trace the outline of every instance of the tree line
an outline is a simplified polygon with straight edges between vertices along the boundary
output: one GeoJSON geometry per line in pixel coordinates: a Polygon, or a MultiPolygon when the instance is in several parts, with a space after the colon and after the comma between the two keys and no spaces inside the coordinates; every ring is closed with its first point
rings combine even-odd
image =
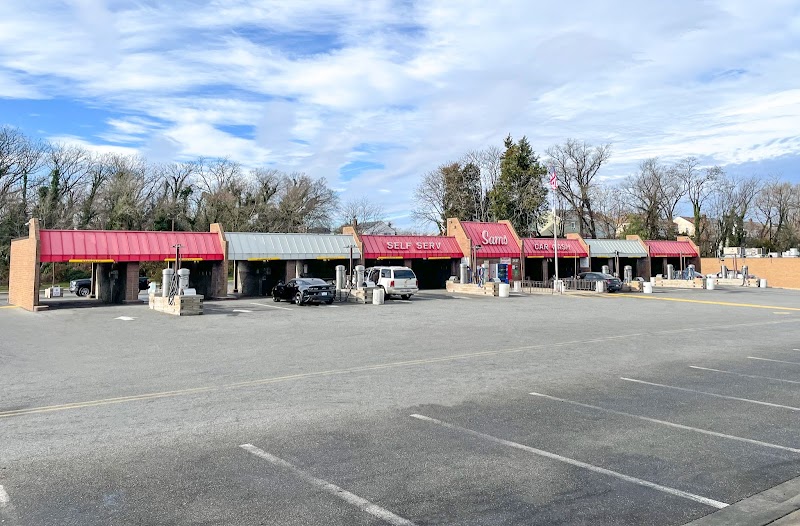
{"type": "Polygon", "coordinates": [[[655,158],[642,159],[634,173],[622,177],[597,175],[611,157],[611,145],[594,146],[573,138],[545,149],[543,156],[537,155],[525,137],[516,142],[508,135],[503,149],[492,147],[467,153],[459,160],[445,163],[424,175],[416,188],[414,217],[421,223],[433,225],[444,234],[448,216],[474,221],[495,221],[508,218],[522,236],[539,236],[545,228],[552,229],[553,222],[547,187],[549,174],[555,171],[559,182],[556,198],[559,220],[556,224],[562,236],[566,230],[578,232],[585,238],[623,238],[627,235],[638,235],[645,239],[676,239],[678,226],[674,221],[680,210],[690,210],[688,219],[695,229],[691,236],[704,256],[716,256],[722,247],[735,246],[764,248],[769,251],[784,251],[800,244],[800,184],[792,184],[776,176],[730,176],[719,166],[702,166],[697,158],[689,156],[670,164],[655,158]]]}
{"type": "Polygon", "coordinates": [[[246,170],[238,163],[229,159],[198,159],[190,162],[150,163],[141,156],[93,153],[81,146],[51,143],[30,138],[15,128],[3,126],[0,130],[0,276],[7,277],[11,239],[27,235],[26,223],[31,216],[39,218],[43,229],[99,229],[208,231],[210,224],[218,221],[229,231],[290,232],[328,231],[343,212],[349,217],[361,212],[356,203],[346,210],[341,204],[337,194],[324,179],[314,179],[303,173],[260,168],[246,170]]]}

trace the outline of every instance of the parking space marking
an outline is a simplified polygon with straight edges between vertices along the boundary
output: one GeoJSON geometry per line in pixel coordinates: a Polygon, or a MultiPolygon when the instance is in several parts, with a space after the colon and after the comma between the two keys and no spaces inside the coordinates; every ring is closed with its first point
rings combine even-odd
{"type": "Polygon", "coordinates": [[[620,411],[574,401],[540,393],[532,392],[531,395],[569,404],[576,406],[595,410],[611,414],[629,417],[649,422],[716,437],[728,439],[760,446],[787,451],[794,453],[800,454],[800,449],[780,445],[747,438],[730,435],[709,430],[684,425],[620,411]]]}
{"type": "Polygon", "coordinates": [[[0,485],[0,508],[2,507],[6,507],[9,503],[10,502],[10,498],[8,494],[2,485],[0,485]]]}
{"type": "Polygon", "coordinates": [[[794,411],[800,411],[800,408],[790,406],[755,400],[724,395],[680,387],[672,386],[623,377],[620,380],[670,389],[699,394],[725,399],[745,402],[755,404],[778,408],[788,409],[794,411]]]}
{"type": "Polygon", "coordinates": [[[254,455],[273,464],[281,467],[291,472],[304,481],[324,491],[389,524],[397,526],[417,526],[413,522],[397,515],[392,512],[327,481],[317,478],[286,461],[268,453],[251,444],[242,444],[241,448],[254,455]]]}
{"type": "Polygon", "coordinates": [[[15,308],[19,308],[15,305],[2,305],[4,306],[0,306],[0,309],[6,309],[15,308]]]}
{"type": "Polygon", "coordinates": [[[634,484],[653,489],[675,496],[684,498],[720,509],[728,506],[729,504],[681,490],[665,486],[577,460],[508,440],[503,439],[452,424],[433,418],[418,414],[412,414],[411,417],[420,420],[435,424],[445,428],[480,438],[487,441],[513,448],[595,472],[623,480],[634,484]]]}
{"type": "Polygon", "coordinates": [[[629,298],[650,300],[705,304],[738,307],[769,309],[787,311],[800,311],[800,308],[753,304],[703,300],[680,298],[666,298],[656,297],[649,295],[635,295],[623,294],[615,297],[624,298],[629,298]]]}
{"type": "Polygon", "coordinates": [[[279,306],[260,303],[249,303],[252,305],[256,305],[269,308],[284,310],[291,311],[295,309],[293,309],[279,306]]]}
{"type": "Polygon", "coordinates": [[[800,365],[800,362],[787,361],[774,359],[765,358],[759,357],[749,356],[746,358],[753,360],[772,362],[785,364],[800,365]]]}
{"type": "Polygon", "coordinates": [[[698,366],[688,366],[691,368],[701,370],[714,372],[738,376],[748,378],[758,379],[762,379],[781,382],[795,384],[800,384],[800,381],[796,381],[778,378],[776,378],[758,375],[754,375],[739,373],[711,368],[702,367],[698,366]]]}

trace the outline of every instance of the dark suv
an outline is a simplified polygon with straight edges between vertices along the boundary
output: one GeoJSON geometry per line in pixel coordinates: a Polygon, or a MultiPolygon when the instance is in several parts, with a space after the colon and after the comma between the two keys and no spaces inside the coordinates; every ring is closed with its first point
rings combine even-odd
{"type": "Polygon", "coordinates": [[[578,280],[593,281],[605,281],[607,290],[609,292],[614,292],[622,290],[622,281],[612,275],[599,272],[586,272],[578,275],[578,280]]]}
{"type": "MultiPolygon", "coordinates": [[[[90,295],[91,287],[91,278],[82,278],[84,279],[71,280],[69,288],[70,292],[74,293],[78,296],[83,297],[87,297],[90,295]]],[[[148,278],[142,275],[139,279],[138,291],[147,290],[150,282],[148,278]]]]}

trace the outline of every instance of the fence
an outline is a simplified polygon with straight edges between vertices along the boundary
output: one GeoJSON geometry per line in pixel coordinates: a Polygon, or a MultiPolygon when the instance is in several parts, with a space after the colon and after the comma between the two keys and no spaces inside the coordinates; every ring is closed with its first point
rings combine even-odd
{"type": "MultiPolygon", "coordinates": [[[[533,292],[554,291],[554,284],[552,279],[545,281],[540,281],[524,280],[522,284],[523,290],[531,293],[533,292]]],[[[584,291],[596,291],[596,281],[568,279],[563,280],[565,290],[584,291]]]]}

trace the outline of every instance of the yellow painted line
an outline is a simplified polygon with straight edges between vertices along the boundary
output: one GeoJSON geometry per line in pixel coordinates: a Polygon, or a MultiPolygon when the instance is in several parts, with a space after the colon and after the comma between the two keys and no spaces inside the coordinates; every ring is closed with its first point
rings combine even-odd
{"type": "Polygon", "coordinates": [[[19,308],[18,306],[14,305],[7,305],[5,306],[0,306],[0,309],[19,308]]]}
{"type": "Polygon", "coordinates": [[[669,329],[648,333],[636,333],[608,336],[584,340],[576,340],[489,351],[482,351],[432,358],[411,360],[303,373],[237,382],[215,386],[208,386],[119,397],[14,410],[0,412],[0,418],[8,418],[18,416],[102,406],[122,403],[166,398],[232,389],[243,388],[302,379],[340,375],[419,365],[424,365],[457,360],[528,352],[556,347],[579,346],[613,340],[622,340],[639,337],[716,329],[735,328],[792,323],[797,320],[783,321],[741,323],[724,326],[711,326],[705,327],[669,329]]]}
{"type": "Polygon", "coordinates": [[[756,308],[789,311],[800,311],[800,308],[752,304],[715,301],[678,298],[661,298],[648,295],[620,295],[619,297],[650,300],[679,302],[727,306],[737,307],[756,308]]]}

